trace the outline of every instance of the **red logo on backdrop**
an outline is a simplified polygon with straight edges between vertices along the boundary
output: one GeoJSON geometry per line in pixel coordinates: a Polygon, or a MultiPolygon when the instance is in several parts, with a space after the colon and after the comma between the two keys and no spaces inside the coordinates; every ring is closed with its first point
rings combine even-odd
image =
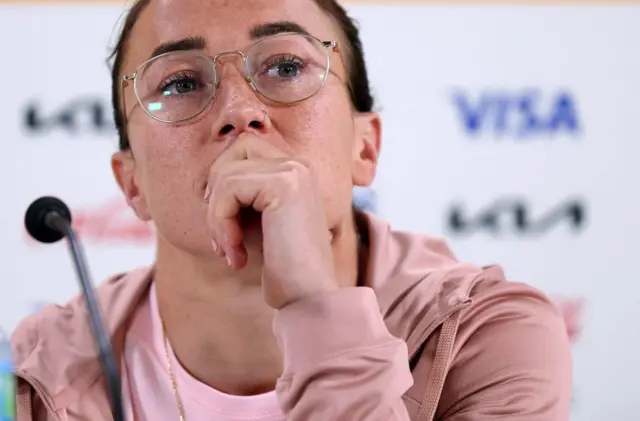
{"type": "Polygon", "coordinates": [[[564,320],[569,338],[572,344],[574,344],[579,341],[583,330],[582,323],[584,304],[584,300],[580,298],[558,298],[554,300],[564,320]]]}
{"type": "MultiPolygon", "coordinates": [[[[72,225],[79,238],[87,243],[98,244],[121,244],[150,245],[155,243],[156,233],[153,224],[140,221],[122,198],[116,198],[96,207],[84,209],[72,209],[72,225]]],[[[29,236],[25,233],[30,243],[36,243],[29,236]]]]}

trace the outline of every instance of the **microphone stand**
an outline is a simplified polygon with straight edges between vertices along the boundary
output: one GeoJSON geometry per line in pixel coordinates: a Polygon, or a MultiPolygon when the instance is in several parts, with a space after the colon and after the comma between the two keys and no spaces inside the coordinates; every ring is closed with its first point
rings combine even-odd
{"type": "Polygon", "coordinates": [[[114,421],[125,421],[120,382],[118,374],[118,368],[108,334],[101,319],[99,306],[92,287],[92,282],[81,245],[68,219],[56,211],[49,211],[45,217],[45,225],[67,236],[70,253],[74,262],[74,266],[80,282],[88,311],[90,322],[97,343],[101,363],[106,379],[112,414],[114,421]]]}

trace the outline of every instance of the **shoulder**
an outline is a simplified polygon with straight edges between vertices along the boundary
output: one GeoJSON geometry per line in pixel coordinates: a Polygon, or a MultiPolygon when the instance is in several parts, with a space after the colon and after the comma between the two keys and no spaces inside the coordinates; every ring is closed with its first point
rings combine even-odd
{"type": "MultiPolygon", "coordinates": [[[[560,312],[553,302],[544,292],[527,284],[509,281],[491,276],[491,270],[485,270],[485,274],[472,289],[470,295],[471,303],[461,314],[458,336],[460,342],[468,351],[473,352],[474,348],[481,349],[485,352],[504,357],[504,365],[511,361],[525,363],[528,357],[542,364],[535,368],[553,369],[554,364],[571,363],[571,345],[565,323],[560,312]]],[[[566,372],[563,368],[558,373],[566,372]]]]}
{"type": "MultiPolygon", "coordinates": [[[[63,353],[86,346],[93,347],[85,302],[82,296],[78,295],[63,305],[51,304],[46,305],[37,312],[25,318],[18,324],[11,337],[11,342],[16,368],[30,367],[35,360],[42,361],[44,357],[54,357],[59,353],[63,353]],[[42,346],[46,341],[46,347],[42,346]]],[[[144,285],[150,269],[145,268],[114,275],[107,279],[94,291],[102,312],[107,331],[112,332],[121,321],[121,317],[132,304],[144,285]]]]}
{"type": "Polygon", "coordinates": [[[462,313],[463,322],[473,331],[481,327],[488,321],[498,319],[502,322],[517,322],[526,319],[530,321],[536,321],[550,327],[559,328],[562,333],[567,335],[561,315],[550,298],[542,291],[525,283],[510,281],[505,279],[504,275],[498,266],[483,268],[482,274],[470,290],[471,305],[462,313]]]}
{"type": "Polygon", "coordinates": [[[499,276],[491,276],[491,271],[487,271],[470,292],[471,303],[461,314],[450,367],[444,388],[439,410],[441,414],[453,414],[466,411],[478,419],[494,419],[499,413],[526,416],[533,420],[555,420],[568,418],[572,385],[572,365],[571,346],[564,321],[553,303],[543,292],[526,284],[506,281],[499,276]]]}

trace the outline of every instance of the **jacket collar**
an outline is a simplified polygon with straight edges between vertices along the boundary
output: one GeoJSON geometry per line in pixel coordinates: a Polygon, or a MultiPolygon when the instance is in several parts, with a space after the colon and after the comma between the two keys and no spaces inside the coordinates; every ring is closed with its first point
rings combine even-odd
{"type": "MultiPolygon", "coordinates": [[[[419,326],[431,326],[443,318],[453,308],[468,300],[469,292],[483,270],[475,266],[459,263],[442,240],[406,232],[393,231],[386,222],[369,213],[358,213],[357,218],[362,240],[369,252],[366,285],[376,291],[380,308],[390,333],[407,341],[420,337],[419,326]]],[[[48,397],[53,408],[63,408],[71,401],[79,398],[82,392],[101,376],[101,367],[97,358],[96,348],[83,300],[76,298],[64,306],[49,305],[37,314],[27,318],[17,328],[12,339],[18,375],[26,379],[48,397]]],[[[128,320],[150,286],[154,271],[152,266],[113,276],[98,287],[96,293],[117,358],[121,357],[128,320]]]]}

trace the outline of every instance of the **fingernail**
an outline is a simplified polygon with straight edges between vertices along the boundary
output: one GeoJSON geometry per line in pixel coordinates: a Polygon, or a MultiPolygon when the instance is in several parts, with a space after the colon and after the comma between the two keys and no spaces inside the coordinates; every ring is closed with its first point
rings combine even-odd
{"type": "Polygon", "coordinates": [[[212,245],[214,252],[218,252],[219,247],[215,240],[212,240],[212,245]]]}
{"type": "Polygon", "coordinates": [[[211,194],[211,190],[209,185],[207,185],[205,191],[204,200],[207,201],[209,200],[211,194]]]}
{"type": "Polygon", "coordinates": [[[232,265],[232,260],[231,262],[230,256],[227,255],[226,258],[227,262],[230,267],[234,267],[232,265]]]}

